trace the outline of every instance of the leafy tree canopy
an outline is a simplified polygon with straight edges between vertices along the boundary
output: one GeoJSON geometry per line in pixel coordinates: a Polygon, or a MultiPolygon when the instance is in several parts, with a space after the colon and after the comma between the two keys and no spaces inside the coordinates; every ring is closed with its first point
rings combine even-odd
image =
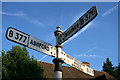
{"type": "Polygon", "coordinates": [[[118,66],[113,67],[113,65],[111,61],[110,61],[108,57],[106,60],[106,62],[104,62],[103,66],[103,70],[102,71],[106,72],[113,76],[119,80],[120,80],[120,65],[118,66]]]}
{"type": "Polygon", "coordinates": [[[103,66],[103,70],[101,70],[110,74],[110,75],[113,74],[113,70],[114,70],[112,62],[108,59],[110,58],[107,58],[106,61],[103,66]]]}
{"type": "Polygon", "coordinates": [[[45,79],[43,75],[43,69],[42,65],[41,65],[36,62],[38,61],[33,59],[35,58],[32,56],[32,58],[30,58],[29,53],[26,48],[27,47],[22,47],[21,49],[20,45],[15,45],[17,46],[12,46],[12,49],[7,51],[7,52],[6,54],[4,50],[2,50],[2,72],[3,80],[5,79],[6,80],[10,80],[15,79],[13,80],[17,79],[24,80],[26,79],[39,80],[37,79],[41,80],[45,79]]]}

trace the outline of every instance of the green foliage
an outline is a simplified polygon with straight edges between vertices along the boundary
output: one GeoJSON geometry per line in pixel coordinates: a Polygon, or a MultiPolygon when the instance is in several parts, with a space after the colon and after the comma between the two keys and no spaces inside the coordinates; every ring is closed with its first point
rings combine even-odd
{"type": "Polygon", "coordinates": [[[113,66],[112,68],[113,65],[111,61],[110,62],[109,58],[107,58],[106,61],[103,66],[103,70],[101,70],[110,74],[110,75],[113,74],[114,68],[113,66]]]}
{"type": "Polygon", "coordinates": [[[41,80],[45,79],[43,75],[43,69],[42,65],[41,65],[36,62],[38,61],[33,59],[35,58],[32,56],[32,58],[30,58],[29,53],[26,48],[27,47],[22,47],[21,49],[20,45],[16,45],[15,47],[14,45],[10,51],[9,49],[5,55],[5,51],[2,50],[2,72],[3,80],[5,79],[6,80],[13,80],[11,79],[15,80],[19,79],[21,80],[30,79],[35,80],[39,80],[37,79],[41,80]]]}
{"type": "Polygon", "coordinates": [[[106,72],[113,76],[117,79],[120,80],[120,66],[116,67],[113,67],[113,65],[111,61],[110,62],[109,58],[107,58],[106,61],[103,66],[103,70],[102,71],[106,72]]]}

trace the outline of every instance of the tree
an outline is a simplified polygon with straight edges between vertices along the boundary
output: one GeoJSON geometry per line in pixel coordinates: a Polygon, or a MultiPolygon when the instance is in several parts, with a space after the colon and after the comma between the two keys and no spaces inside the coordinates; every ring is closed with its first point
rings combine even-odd
{"type": "Polygon", "coordinates": [[[114,71],[112,75],[113,76],[117,79],[118,79],[118,75],[119,77],[118,72],[119,67],[117,66],[115,66],[114,69],[114,71]]]}
{"type": "Polygon", "coordinates": [[[30,58],[29,53],[26,48],[27,47],[22,47],[21,49],[20,45],[16,45],[15,47],[14,45],[10,51],[9,49],[5,55],[5,51],[3,49],[2,52],[2,72],[3,80],[5,79],[6,80],[19,80],[17,79],[24,80],[26,79],[39,80],[37,79],[41,80],[45,79],[43,73],[43,69],[42,65],[37,63],[37,60],[34,60],[34,59],[33,55],[32,58],[30,58]]]}
{"type": "Polygon", "coordinates": [[[113,65],[111,61],[110,62],[109,58],[107,58],[106,61],[103,66],[103,70],[102,71],[109,73],[111,75],[112,75],[114,71],[114,67],[112,67],[113,65]]]}
{"type": "Polygon", "coordinates": [[[106,72],[113,76],[117,79],[120,80],[120,65],[112,67],[113,65],[111,61],[110,62],[109,58],[107,58],[106,61],[103,66],[103,70],[102,71],[106,72]]]}

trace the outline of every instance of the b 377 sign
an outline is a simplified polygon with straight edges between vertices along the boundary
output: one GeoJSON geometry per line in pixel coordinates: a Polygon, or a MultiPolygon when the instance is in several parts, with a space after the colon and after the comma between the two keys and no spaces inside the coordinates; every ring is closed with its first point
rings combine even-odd
{"type": "Polygon", "coordinates": [[[56,47],[55,47],[50,44],[38,39],[31,36],[16,29],[11,27],[10,26],[7,30],[6,37],[8,40],[15,42],[30,48],[38,51],[46,54],[51,56],[56,57],[56,47]]]}

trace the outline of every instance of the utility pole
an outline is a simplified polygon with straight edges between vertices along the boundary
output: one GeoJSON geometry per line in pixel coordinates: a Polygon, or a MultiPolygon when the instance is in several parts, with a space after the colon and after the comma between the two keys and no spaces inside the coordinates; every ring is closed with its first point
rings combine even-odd
{"type": "Polygon", "coordinates": [[[55,64],[55,68],[54,73],[55,80],[62,80],[62,65],[63,61],[61,59],[60,61],[60,56],[62,49],[62,48],[61,44],[57,43],[59,42],[59,37],[58,36],[63,33],[60,29],[62,27],[58,26],[56,32],[55,30],[54,34],[56,38],[56,46],[55,46],[57,50],[56,51],[56,57],[57,58],[53,59],[53,63],[55,64]]]}

